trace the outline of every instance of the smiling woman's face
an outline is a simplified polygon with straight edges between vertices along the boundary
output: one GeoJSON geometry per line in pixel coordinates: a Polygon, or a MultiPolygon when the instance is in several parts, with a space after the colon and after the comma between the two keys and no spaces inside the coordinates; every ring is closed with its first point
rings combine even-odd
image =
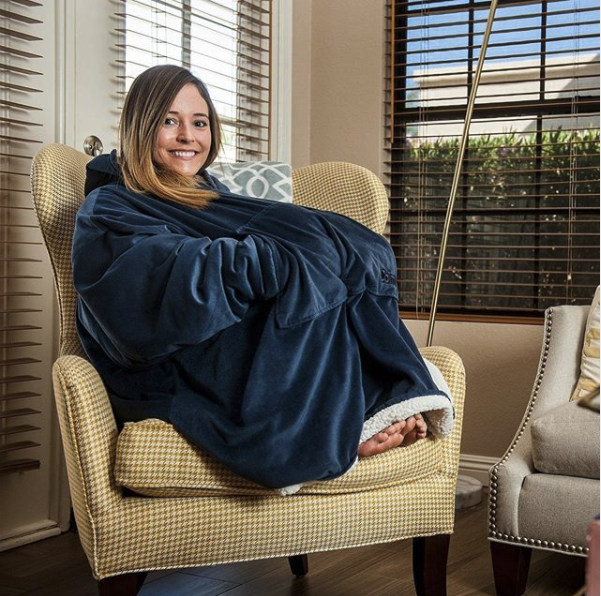
{"type": "Polygon", "coordinates": [[[194,177],[205,163],[210,149],[212,136],[209,120],[209,110],[207,104],[194,84],[187,84],[178,93],[169,109],[162,126],[159,131],[153,154],[153,160],[164,167],[187,177],[194,177]]]}

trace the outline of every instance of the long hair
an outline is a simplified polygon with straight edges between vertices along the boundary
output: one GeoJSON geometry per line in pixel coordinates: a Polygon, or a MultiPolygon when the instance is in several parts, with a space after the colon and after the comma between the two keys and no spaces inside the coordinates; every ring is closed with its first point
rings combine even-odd
{"type": "Polygon", "coordinates": [[[210,150],[200,173],[214,161],[221,149],[221,124],[208,91],[203,82],[186,69],[175,65],[160,65],[148,69],[139,75],[133,82],[125,100],[119,124],[119,161],[126,187],[135,192],[152,194],[161,198],[196,207],[203,207],[217,194],[213,191],[199,188],[194,180],[156,164],[153,160],[153,153],[160,129],[167,113],[179,91],[187,84],[194,84],[209,108],[209,121],[212,138],[210,150]]]}

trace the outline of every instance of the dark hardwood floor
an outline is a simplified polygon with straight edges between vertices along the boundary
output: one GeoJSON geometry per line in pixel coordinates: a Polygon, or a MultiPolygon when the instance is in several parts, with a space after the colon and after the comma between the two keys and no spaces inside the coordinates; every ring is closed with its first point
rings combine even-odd
{"type": "MultiPolygon", "coordinates": [[[[411,540],[392,544],[310,555],[309,560],[309,575],[297,580],[291,573],[286,559],[281,559],[172,571],[152,572],[148,576],[139,596],[413,596],[411,540]]],[[[96,586],[76,534],[69,533],[0,554],[0,596],[96,596],[96,586]]],[[[481,505],[467,510],[458,511],[455,532],[451,540],[448,570],[448,596],[494,596],[494,591],[487,533],[487,507],[484,499],[481,505]]],[[[534,551],[526,596],[574,596],[584,583],[584,558],[534,551]]]]}

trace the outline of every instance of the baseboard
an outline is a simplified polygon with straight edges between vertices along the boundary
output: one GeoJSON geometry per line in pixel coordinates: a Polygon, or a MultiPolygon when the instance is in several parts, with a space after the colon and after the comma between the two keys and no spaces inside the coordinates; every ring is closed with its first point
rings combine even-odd
{"type": "Polygon", "coordinates": [[[51,520],[47,520],[40,523],[13,529],[10,536],[4,537],[0,537],[0,552],[8,550],[54,536],[61,534],[61,530],[56,522],[51,520]]]}
{"type": "Polygon", "coordinates": [[[460,454],[459,474],[477,479],[483,486],[488,487],[489,485],[489,469],[498,462],[499,458],[485,456],[464,454],[460,454]]]}

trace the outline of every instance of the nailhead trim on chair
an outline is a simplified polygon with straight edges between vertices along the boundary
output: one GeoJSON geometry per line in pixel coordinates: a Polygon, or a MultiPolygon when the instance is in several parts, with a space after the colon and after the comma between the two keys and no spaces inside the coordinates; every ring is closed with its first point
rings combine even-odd
{"type": "Polygon", "coordinates": [[[549,308],[546,313],[543,345],[544,345],[538,374],[528,408],[516,437],[504,456],[491,470],[490,476],[489,509],[489,538],[501,541],[505,541],[529,546],[578,554],[587,555],[589,551],[588,547],[574,545],[511,535],[496,531],[496,509],[498,489],[498,478],[497,471],[508,459],[515,449],[519,440],[523,435],[530,420],[534,406],[536,402],[546,367],[551,339],[553,320],[553,309],[549,308]]]}

